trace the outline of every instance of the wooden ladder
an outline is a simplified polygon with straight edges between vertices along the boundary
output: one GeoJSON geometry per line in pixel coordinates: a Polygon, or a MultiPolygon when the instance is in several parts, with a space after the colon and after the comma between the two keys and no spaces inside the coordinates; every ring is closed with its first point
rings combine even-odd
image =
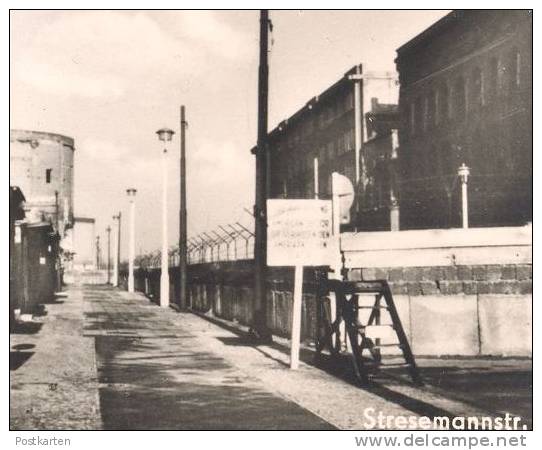
{"type": "Polygon", "coordinates": [[[369,368],[391,368],[404,367],[408,372],[413,382],[419,386],[423,383],[393,299],[392,293],[386,280],[363,281],[357,282],[334,280],[326,280],[324,284],[326,297],[333,292],[335,297],[336,311],[335,318],[332,322],[328,304],[324,305],[325,296],[320,295],[318,316],[319,320],[316,349],[318,357],[322,350],[327,347],[333,356],[337,356],[341,350],[341,323],[344,322],[344,330],[350,346],[354,372],[356,377],[361,384],[366,385],[370,382],[369,368]],[[382,344],[380,338],[371,338],[366,334],[370,327],[391,327],[394,331],[398,342],[382,344]],[[404,362],[400,363],[387,364],[382,361],[381,348],[395,347],[401,350],[404,362]],[[374,302],[370,304],[362,304],[361,297],[367,298],[367,294],[374,294],[374,302]],[[382,312],[387,312],[391,320],[390,324],[382,325],[381,320],[382,312]],[[366,323],[362,323],[360,317],[362,309],[370,312],[366,323]]]}

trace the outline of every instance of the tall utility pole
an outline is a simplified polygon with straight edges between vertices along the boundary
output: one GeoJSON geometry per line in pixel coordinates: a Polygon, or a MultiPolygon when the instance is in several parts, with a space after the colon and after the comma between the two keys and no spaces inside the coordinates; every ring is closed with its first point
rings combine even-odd
{"type": "Polygon", "coordinates": [[[186,294],[187,296],[187,219],[186,196],[186,154],[185,156],[186,137],[185,132],[187,124],[185,117],[185,106],[182,104],[180,111],[180,128],[181,132],[180,141],[180,206],[179,229],[179,259],[180,281],[179,306],[182,310],[186,308],[187,304],[186,294]]]}
{"type": "Polygon", "coordinates": [[[267,10],[260,10],[260,55],[258,86],[258,127],[257,146],[255,151],[256,159],[256,189],[254,213],[255,223],[254,261],[255,267],[255,292],[253,322],[251,333],[260,341],[271,341],[271,334],[267,326],[266,315],[266,278],[267,214],[266,210],[267,190],[267,153],[268,99],[268,31],[270,23],[267,10]]]}
{"type": "Polygon", "coordinates": [[[111,284],[110,265],[110,260],[111,262],[110,255],[110,242],[111,228],[109,225],[106,229],[107,235],[107,285],[111,284]]]}

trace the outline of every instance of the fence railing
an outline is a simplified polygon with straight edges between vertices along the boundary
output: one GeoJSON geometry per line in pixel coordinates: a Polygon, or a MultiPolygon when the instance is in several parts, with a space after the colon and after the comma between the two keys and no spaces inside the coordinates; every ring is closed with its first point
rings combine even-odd
{"type": "MultiPolygon", "coordinates": [[[[231,261],[245,259],[252,259],[254,255],[254,232],[240,223],[237,222],[232,224],[228,224],[224,226],[220,225],[215,229],[194,236],[187,239],[187,258],[188,264],[194,264],[210,262],[231,261]]],[[[136,265],[139,267],[150,268],[159,268],[161,265],[161,251],[158,250],[146,255],[141,255],[137,258],[136,265]]],[[[179,246],[170,249],[169,254],[169,267],[179,266],[179,246]]]]}

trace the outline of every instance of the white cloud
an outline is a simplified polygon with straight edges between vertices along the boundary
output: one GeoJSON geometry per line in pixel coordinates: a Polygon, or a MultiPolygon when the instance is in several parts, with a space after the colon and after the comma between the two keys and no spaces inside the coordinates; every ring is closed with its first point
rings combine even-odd
{"type": "MultiPolygon", "coordinates": [[[[33,36],[19,40],[13,39],[11,75],[15,81],[21,81],[45,92],[56,95],[77,96],[84,98],[113,98],[145,89],[145,95],[152,95],[153,90],[190,83],[204,79],[211,80],[216,77],[202,77],[209,69],[209,61],[218,57],[229,59],[242,58],[247,55],[242,35],[220,21],[211,12],[180,12],[173,16],[177,26],[170,32],[158,23],[160,13],[97,11],[79,12],[50,12],[47,20],[33,21],[33,36]]],[[[14,18],[14,26],[22,27],[27,13],[19,13],[14,18]]]]}
{"type": "Polygon", "coordinates": [[[184,11],[179,15],[180,27],[181,32],[193,41],[202,44],[215,54],[230,59],[245,59],[252,51],[251,47],[255,47],[255,42],[248,37],[217,18],[216,14],[211,11],[200,11],[184,11]]]}
{"type": "Polygon", "coordinates": [[[45,63],[35,62],[28,60],[17,65],[17,75],[20,80],[52,95],[70,95],[79,96],[85,98],[98,98],[102,97],[113,98],[121,96],[124,91],[121,80],[116,77],[106,75],[100,78],[80,73],[72,68],[55,66],[45,63]]]}

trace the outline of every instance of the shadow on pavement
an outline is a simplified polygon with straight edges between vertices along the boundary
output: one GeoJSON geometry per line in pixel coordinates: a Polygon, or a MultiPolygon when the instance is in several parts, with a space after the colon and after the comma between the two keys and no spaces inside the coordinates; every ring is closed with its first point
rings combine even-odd
{"type": "Polygon", "coordinates": [[[240,376],[225,360],[213,353],[193,348],[181,339],[171,339],[167,345],[160,339],[138,339],[110,336],[96,336],[95,341],[98,358],[100,407],[104,428],[111,430],[159,429],[164,430],[251,430],[334,429],[331,425],[308,412],[294,403],[252,386],[245,386],[246,378],[240,376]]]}
{"type": "Polygon", "coordinates": [[[38,333],[41,329],[44,323],[30,322],[16,322],[13,327],[11,334],[34,334],[38,333]]]}
{"type": "Polygon", "coordinates": [[[34,355],[34,352],[30,352],[10,351],[9,363],[10,371],[14,371],[18,369],[27,361],[34,355]]]}
{"type": "MultiPolygon", "coordinates": [[[[532,429],[532,369],[515,369],[508,364],[499,365],[497,360],[480,360],[478,364],[472,364],[472,359],[465,360],[470,363],[461,366],[462,359],[458,359],[458,365],[442,364],[440,358],[430,359],[431,364],[419,367],[426,386],[414,388],[428,394],[434,394],[451,400],[458,401],[497,416],[504,415],[508,412],[523,418],[522,422],[532,429]]],[[[315,350],[306,347],[301,349],[300,358],[303,362],[326,372],[350,384],[366,390],[419,415],[430,416],[446,416],[451,418],[455,416],[452,412],[436,407],[432,404],[393,389],[401,386],[414,387],[404,370],[390,369],[375,374],[372,382],[369,386],[361,387],[355,378],[349,354],[336,357],[322,353],[317,359],[315,350]]],[[[238,346],[253,346],[267,357],[285,366],[285,363],[269,354],[262,346],[255,346],[253,341],[246,337],[246,333],[233,326],[206,315],[197,315],[237,335],[231,338],[217,338],[227,345],[238,346]]],[[[284,354],[289,354],[289,348],[275,341],[267,346],[284,354]]]]}

